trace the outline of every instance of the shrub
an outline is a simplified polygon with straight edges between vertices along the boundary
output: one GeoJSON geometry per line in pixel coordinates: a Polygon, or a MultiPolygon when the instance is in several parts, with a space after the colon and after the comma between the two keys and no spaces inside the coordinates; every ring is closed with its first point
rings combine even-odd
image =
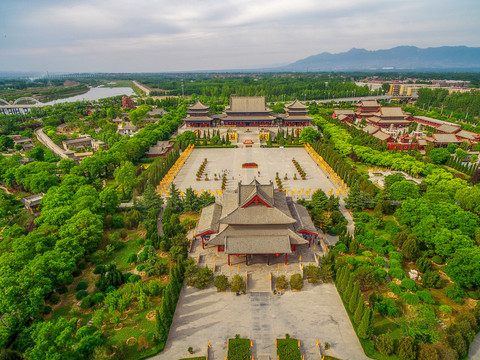
{"type": "Polygon", "coordinates": [[[230,287],[232,292],[244,292],[246,289],[246,285],[245,281],[242,276],[238,275],[240,274],[235,274],[232,278],[231,282],[230,283],[230,287]]]}
{"type": "Polygon", "coordinates": [[[401,269],[397,268],[393,268],[389,270],[389,273],[390,277],[399,279],[403,279],[405,276],[405,272],[401,269]]]}
{"type": "Polygon", "coordinates": [[[308,265],[307,267],[306,265],[305,272],[306,276],[311,278],[311,282],[314,284],[315,284],[319,281],[320,277],[320,270],[317,266],[313,265],[308,265]]]}
{"type": "Polygon", "coordinates": [[[426,257],[422,257],[416,260],[416,266],[419,272],[420,271],[422,273],[426,273],[426,272],[431,270],[431,264],[430,260],[426,257]]]}
{"type": "Polygon", "coordinates": [[[376,311],[381,314],[390,316],[391,317],[395,317],[399,315],[400,315],[400,310],[393,299],[383,299],[383,298],[380,300],[375,302],[373,307],[375,311],[376,311]]]}
{"type": "Polygon", "coordinates": [[[88,292],[85,290],[81,290],[77,292],[76,297],[77,300],[81,300],[87,296],[88,296],[88,292]]]}
{"type": "Polygon", "coordinates": [[[96,304],[103,302],[105,296],[102,292],[98,292],[98,293],[93,294],[91,298],[93,303],[96,304]]]}
{"type": "Polygon", "coordinates": [[[452,312],[452,308],[450,306],[446,305],[440,305],[438,309],[442,314],[446,315],[450,315],[452,312]]]}
{"type": "Polygon", "coordinates": [[[389,266],[391,269],[396,268],[397,268],[401,269],[402,267],[401,263],[399,263],[401,262],[395,259],[390,259],[388,262],[389,266]]]}
{"type": "Polygon", "coordinates": [[[139,264],[136,269],[140,272],[144,270],[146,266],[145,264],[139,264]]]}
{"type": "Polygon", "coordinates": [[[229,285],[228,278],[224,275],[219,275],[215,278],[214,285],[217,289],[217,291],[225,291],[228,289],[229,285]]]}
{"type": "Polygon", "coordinates": [[[126,229],[124,228],[122,228],[119,232],[119,236],[123,239],[125,239],[128,235],[128,233],[126,229]]]}
{"type": "Polygon", "coordinates": [[[78,268],[82,270],[83,270],[89,265],[85,262],[81,262],[78,264],[78,268]]]}
{"type": "Polygon", "coordinates": [[[387,276],[387,271],[383,268],[378,268],[374,270],[374,274],[376,282],[381,283],[383,283],[387,276]]]}
{"type": "Polygon", "coordinates": [[[128,277],[128,282],[134,283],[138,282],[141,278],[141,276],[136,274],[133,274],[128,277]]]}
{"type": "Polygon", "coordinates": [[[298,291],[302,290],[304,285],[302,276],[300,275],[302,274],[295,274],[291,276],[290,281],[290,286],[292,289],[293,290],[298,290],[298,291]]]}
{"type": "Polygon", "coordinates": [[[476,291],[468,291],[468,295],[471,299],[475,300],[479,300],[480,297],[479,296],[478,290],[476,291]]]}
{"type": "Polygon", "coordinates": [[[415,291],[417,290],[417,286],[415,281],[413,279],[407,278],[403,278],[401,282],[401,286],[406,289],[411,291],[415,291]]]}
{"type": "Polygon", "coordinates": [[[398,261],[401,262],[403,261],[403,254],[399,252],[395,251],[390,251],[389,254],[390,259],[393,259],[398,261]]]}
{"type": "Polygon", "coordinates": [[[72,273],[73,277],[77,277],[81,275],[81,270],[79,269],[75,269],[72,273]]]}
{"type": "Polygon", "coordinates": [[[454,286],[448,287],[445,291],[446,296],[450,298],[456,302],[462,304],[463,302],[463,298],[467,297],[466,296],[466,294],[459,286],[455,285],[454,286]]]}
{"type": "Polygon", "coordinates": [[[98,275],[99,274],[104,274],[105,272],[105,266],[103,265],[97,265],[94,270],[93,273],[98,275]]]}
{"type": "Polygon", "coordinates": [[[285,275],[281,275],[276,278],[276,288],[283,291],[287,289],[289,285],[287,279],[285,275]]]}
{"type": "Polygon", "coordinates": [[[394,282],[390,282],[387,286],[394,294],[399,295],[402,293],[402,290],[400,286],[394,282]]]}
{"type": "Polygon", "coordinates": [[[340,252],[347,252],[347,247],[344,243],[340,242],[339,242],[335,245],[335,249],[339,251],[340,252]]]}
{"type": "Polygon", "coordinates": [[[439,272],[435,271],[426,271],[422,277],[422,285],[427,288],[440,288],[442,287],[442,283],[441,278],[439,272]]]}
{"type": "Polygon", "coordinates": [[[132,263],[136,263],[138,260],[138,255],[135,253],[131,253],[133,254],[130,254],[127,260],[127,263],[131,264],[132,263]]]}
{"type": "Polygon", "coordinates": [[[107,294],[116,290],[116,287],[112,285],[111,285],[107,287],[105,291],[105,294],[107,294]]]}
{"type": "Polygon", "coordinates": [[[59,286],[57,290],[59,294],[63,294],[67,292],[68,291],[68,287],[67,289],[66,285],[63,284],[59,286]]]}
{"type": "Polygon", "coordinates": [[[199,289],[204,289],[210,286],[213,281],[213,271],[207,267],[205,267],[199,269],[196,275],[195,282],[195,286],[199,289]]]}
{"type": "Polygon", "coordinates": [[[381,267],[385,266],[385,261],[383,257],[375,257],[373,261],[374,264],[376,265],[383,266],[381,267]]]}
{"type": "Polygon", "coordinates": [[[436,303],[435,302],[432,296],[428,290],[421,290],[417,292],[417,294],[420,299],[421,300],[426,303],[432,304],[436,303]]]}
{"type": "Polygon", "coordinates": [[[443,264],[443,260],[442,257],[438,256],[440,255],[436,255],[432,257],[432,261],[439,265],[443,264]]]}
{"type": "Polygon", "coordinates": [[[48,306],[44,306],[42,312],[42,314],[47,315],[51,313],[52,311],[52,307],[48,306]]]}
{"type": "Polygon", "coordinates": [[[49,301],[49,303],[54,305],[59,303],[60,301],[60,296],[56,295],[57,294],[52,294],[49,298],[48,303],[49,301]]]}
{"type": "Polygon", "coordinates": [[[136,238],[135,241],[138,246],[141,246],[145,244],[145,239],[140,237],[138,238],[136,238]]]}
{"type": "Polygon", "coordinates": [[[124,218],[122,214],[114,214],[112,224],[115,229],[120,229],[124,227],[124,218]]]}
{"type": "Polygon", "coordinates": [[[88,283],[84,281],[80,281],[77,285],[76,287],[76,291],[82,290],[86,290],[88,287],[88,283]]]}
{"type": "Polygon", "coordinates": [[[404,302],[410,305],[417,305],[419,302],[419,297],[415,294],[409,292],[406,292],[402,293],[401,297],[404,302]]]}
{"type": "Polygon", "coordinates": [[[92,301],[91,297],[86,297],[82,300],[81,304],[81,308],[83,309],[87,309],[94,305],[93,301],[92,301]]]}

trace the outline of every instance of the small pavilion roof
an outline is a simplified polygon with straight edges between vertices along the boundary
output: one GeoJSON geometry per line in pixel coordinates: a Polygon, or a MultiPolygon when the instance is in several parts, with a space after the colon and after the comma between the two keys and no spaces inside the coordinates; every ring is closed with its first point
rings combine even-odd
{"type": "Polygon", "coordinates": [[[480,136],[480,134],[479,134],[472,132],[464,130],[462,130],[455,134],[458,138],[459,137],[471,140],[477,140],[480,136]]]}
{"type": "Polygon", "coordinates": [[[309,107],[308,106],[302,103],[297,99],[296,99],[291,103],[286,105],[286,109],[287,108],[290,110],[305,110],[309,107]]]}
{"type": "Polygon", "coordinates": [[[188,110],[209,110],[210,108],[210,106],[202,103],[198,100],[196,100],[194,104],[188,107],[188,110]]]}

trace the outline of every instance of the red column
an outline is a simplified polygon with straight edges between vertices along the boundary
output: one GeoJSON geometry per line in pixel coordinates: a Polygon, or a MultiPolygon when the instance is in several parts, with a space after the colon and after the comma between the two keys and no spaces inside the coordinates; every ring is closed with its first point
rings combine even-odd
{"type": "Polygon", "coordinates": [[[204,239],[202,236],[202,249],[204,249],[204,239]]]}
{"type": "Polygon", "coordinates": [[[228,264],[230,267],[230,255],[229,254],[227,255],[228,259],[228,264]]]}
{"type": "Polygon", "coordinates": [[[285,254],[285,265],[287,265],[288,254],[285,254]]]}
{"type": "Polygon", "coordinates": [[[311,246],[311,237],[309,237],[309,249],[311,246]]]}

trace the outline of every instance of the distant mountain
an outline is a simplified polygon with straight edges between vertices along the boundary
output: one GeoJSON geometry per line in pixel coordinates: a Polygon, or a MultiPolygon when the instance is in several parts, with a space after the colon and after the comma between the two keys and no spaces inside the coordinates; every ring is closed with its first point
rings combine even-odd
{"type": "Polygon", "coordinates": [[[346,52],[336,54],[332,54],[327,52],[305,58],[285,66],[275,68],[274,71],[296,71],[300,72],[313,71],[341,71],[364,70],[413,70],[417,69],[421,70],[436,69],[473,69],[480,70],[480,47],[453,46],[433,47],[423,49],[412,46],[399,46],[391,49],[381,50],[369,50],[353,48],[346,52]]]}

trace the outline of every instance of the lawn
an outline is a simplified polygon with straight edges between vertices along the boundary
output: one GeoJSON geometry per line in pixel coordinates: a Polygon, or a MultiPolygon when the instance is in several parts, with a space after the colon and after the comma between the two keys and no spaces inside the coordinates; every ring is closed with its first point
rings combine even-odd
{"type": "Polygon", "coordinates": [[[285,339],[277,339],[277,355],[279,360],[301,360],[301,354],[299,348],[299,340],[291,338],[285,339]]]}
{"type": "Polygon", "coordinates": [[[230,360],[250,360],[251,356],[250,351],[250,344],[251,344],[249,339],[236,338],[234,339],[228,339],[228,353],[227,358],[230,360]]]}

